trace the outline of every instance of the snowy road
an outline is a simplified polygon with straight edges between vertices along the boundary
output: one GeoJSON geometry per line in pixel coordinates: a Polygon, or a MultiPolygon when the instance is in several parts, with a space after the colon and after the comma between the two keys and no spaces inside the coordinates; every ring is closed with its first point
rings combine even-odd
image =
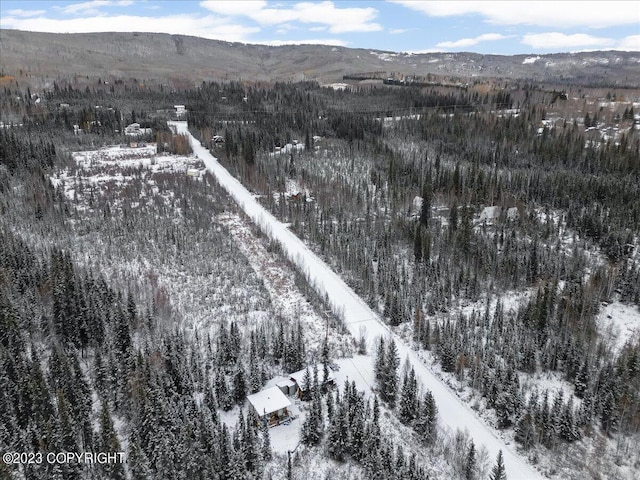
{"type": "MultiPolygon", "coordinates": [[[[355,338],[359,337],[361,327],[365,326],[369,351],[372,351],[377,337],[393,335],[389,329],[381,320],[355,292],[296,236],[284,225],[262,207],[248,190],[225,169],[188,131],[186,122],[168,122],[179,133],[188,135],[195,155],[201,159],[220,184],[234,199],[259,228],[272,239],[280,243],[285,253],[306,276],[315,289],[330,300],[334,312],[342,314],[347,327],[355,338]]],[[[543,478],[509,446],[478,418],[472,410],[464,403],[444,384],[430,370],[419,358],[414,351],[396,336],[393,336],[402,362],[409,360],[423,386],[431,390],[439,410],[439,418],[441,426],[455,431],[457,429],[466,430],[477,446],[484,445],[488,451],[493,463],[499,450],[503,451],[505,467],[510,480],[543,478]]],[[[358,367],[365,382],[365,377],[373,378],[373,372],[365,371],[373,369],[371,362],[361,362],[358,367]]]]}

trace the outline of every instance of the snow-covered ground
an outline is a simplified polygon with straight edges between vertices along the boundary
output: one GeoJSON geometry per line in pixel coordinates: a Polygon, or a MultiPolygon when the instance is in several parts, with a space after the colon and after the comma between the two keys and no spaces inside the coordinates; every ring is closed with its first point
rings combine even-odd
{"type": "MultiPolygon", "coordinates": [[[[76,164],[75,168],[61,170],[49,178],[55,188],[61,187],[66,198],[72,200],[76,198],[78,184],[84,184],[84,188],[97,187],[103,190],[122,186],[132,182],[143,169],[150,174],[159,173],[185,173],[195,178],[200,178],[201,166],[191,157],[163,154],[157,154],[156,144],[149,144],[142,147],[131,147],[111,146],[89,151],[73,152],[72,157],[76,164]]],[[[153,180],[149,180],[153,194],[159,193],[153,180]]],[[[138,200],[142,200],[143,193],[138,200]]]]}
{"type": "MultiPolygon", "coordinates": [[[[352,358],[335,359],[336,368],[331,372],[336,384],[341,390],[346,380],[355,381],[357,388],[365,393],[365,398],[369,398],[372,392],[373,378],[367,375],[373,372],[373,365],[371,357],[359,355],[352,358]],[[361,365],[367,366],[364,370],[361,365]]],[[[295,450],[299,444],[301,427],[305,419],[311,403],[298,400],[294,397],[289,397],[293,404],[289,409],[294,419],[290,424],[275,426],[270,429],[270,438],[273,451],[283,453],[295,450]]],[[[275,377],[266,384],[265,389],[273,386],[288,377],[275,377]]],[[[229,414],[231,426],[237,417],[237,409],[234,409],[230,415],[229,414]]]]}
{"type": "Polygon", "coordinates": [[[601,334],[605,339],[609,339],[615,352],[619,352],[628,341],[635,342],[640,338],[640,308],[633,305],[628,305],[618,302],[614,302],[601,308],[597,318],[597,324],[601,334]]]}
{"type": "MultiPolygon", "coordinates": [[[[249,191],[237,180],[189,133],[186,122],[168,122],[179,133],[188,135],[194,152],[251,219],[273,240],[278,242],[287,256],[305,275],[317,291],[328,298],[334,313],[341,315],[354,338],[359,337],[363,326],[370,353],[378,336],[394,337],[402,361],[408,360],[415,370],[417,377],[425,388],[431,390],[439,409],[441,426],[452,431],[465,429],[477,445],[485,446],[491,457],[495,458],[499,450],[503,451],[505,464],[508,476],[511,480],[541,478],[541,476],[492,430],[480,420],[470,407],[461,401],[451,389],[440,381],[411,348],[394,335],[381,320],[353,290],[297,237],[259,204],[249,191]]],[[[371,383],[373,378],[372,362],[356,358],[353,372],[355,383],[371,383]]]]}
{"type": "Polygon", "coordinates": [[[258,277],[263,283],[270,296],[273,311],[284,317],[291,324],[295,321],[299,321],[304,328],[306,341],[306,348],[309,353],[320,352],[322,339],[329,333],[329,348],[337,357],[350,356],[355,349],[351,336],[347,334],[340,334],[331,324],[327,325],[328,318],[319,314],[297,285],[293,272],[285,266],[277,253],[268,251],[263,242],[252,232],[247,224],[247,220],[234,213],[226,213],[217,217],[217,221],[226,226],[234,239],[239,249],[245,256],[258,277]]]}

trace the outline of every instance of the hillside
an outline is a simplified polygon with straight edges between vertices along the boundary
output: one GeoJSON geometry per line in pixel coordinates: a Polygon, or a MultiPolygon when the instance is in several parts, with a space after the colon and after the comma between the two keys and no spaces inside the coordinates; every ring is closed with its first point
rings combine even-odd
{"type": "Polygon", "coordinates": [[[467,53],[438,53],[412,54],[316,45],[281,46],[275,47],[226,42],[187,36],[152,33],[116,33],[60,34],[28,32],[0,29],[1,63],[3,74],[15,76],[27,83],[40,87],[49,81],[74,75],[90,77],[155,80],[176,85],[199,83],[203,80],[243,79],[265,81],[314,79],[323,82],[339,81],[345,75],[364,72],[391,72],[420,75],[435,74],[462,77],[493,77],[600,86],[639,86],[638,68],[640,64],[640,52],[589,52],[531,56],[527,55],[504,56],[467,53]]]}

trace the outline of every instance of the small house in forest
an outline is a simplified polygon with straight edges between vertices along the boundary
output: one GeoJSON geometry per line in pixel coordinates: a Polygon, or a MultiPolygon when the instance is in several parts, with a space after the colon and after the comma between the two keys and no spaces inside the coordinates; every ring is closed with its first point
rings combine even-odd
{"type": "Polygon", "coordinates": [[[289,375],[290,379],[296,384],[296,395],[303,400],[308,398],[313,386],[313,369],[315,367],[319,386],[323,389],[327,389],[335,384],[335,378],[332,373],[330,368],[327,368],[327,377],[325,381],[324,376],[324,364],[317,364],[293,373],[289,375]],[[307,371],[309,371],[309,378],[307,378],[307,371]]]}
{"type": "Polygon", "coordinates": [[[140,134],[140,129],[141,131],[140,124],[138,123],[133,123],[131,124],[126,126],[125,129],[125,134],[130,135],[136,135],[140,134]]]}
{"type": "Polygon", "coordinates": [[[184,105],[174,105],[174,112],[177,118],[182,118],[186,113],[186,109],[184,105]]]}
{"type": "Polygon", "coordinates": [[[297,386],[296,382],[290,379],[286,379],[279,382],[276,385],[285,395],[290,396],[295,395],[297,392],[297,386]]]}
{"type": "Polygon", "coordinates": [[[275,426],[290,418],[290,413],[288,409],[291,405],[291,401],[284,394],[279,387],[275,386],[250,395],[247,397],[259,420],[266,421],[269,426],[275,426]]]}
{"type": "Polygon", "coordinates": [[[125,127],[125,135],[130,136],[138,136],[150,134],[152,133],[152,129],[150,128],[141,128],[141,127],[139,123],[133,123],[125,127]]]}

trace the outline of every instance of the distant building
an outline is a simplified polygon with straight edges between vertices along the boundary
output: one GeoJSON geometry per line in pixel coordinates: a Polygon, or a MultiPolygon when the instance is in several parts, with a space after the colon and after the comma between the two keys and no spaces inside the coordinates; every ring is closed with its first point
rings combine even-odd
{"type": "Polygon", "coordinates": [[[517,220],[519,217],[519,212],[517,207],[511,207],[507,209],[506,216],[508,220],[517,220]]]}
{"type": "Polygon", "coordinates": [[[488,225],[493,225],[502,218],[511,221],[516,221],[519,217],[519,212],[517,207],[511,207],[504,209],[498,206],[489,206],[484,208],[481,212],[479,217],[479,221],[488,225]]]}
{"type": "Polygon", "coordinates": [[[142,135],[149,134],[153,131],[149,128],[141,128],[139,123],[133,123],[125,127],[125,132],[124,130],[125,135],[132,136],[138,136],[142,135]]]}
{"type": "Polygon", "coordinates": [[[186,110],[184,105],[174,105],[175,114],[178,118],[182,118],[186,113],[186,110]]]}
{"type": "MultiPolygon", "coordinates": [[[[310,366],[308,369],[310,378],[307,378],[307,369],[300,370],[289,375],[291,381],[295,382],[296,395],[300,398],[304,400],[308,398],[312,388],[313,376],[313,370],[314,366],[310,366]]],[[[328,376],[325,382],[323,382],[324,370],[324,364],[316,364],[315,367],[319,386],[324,389],[333,386],[335,383],[335,378],[328,368],[328,376]]]]}
{"type": "Polygon", "coordinates": [[[133,123],[125,127],[125,134],[130,135],[139,135],[140,133],[140,124],[138,123],[133,123]]]}
{"type": "Polygon", "coordinates": [[[266,421],[269,426],[273,426],[278,425],[290,418],[290,413],[288,409],[292,404],[278,386],[275,386],[250,395],[247,398],[260,421],[266,421]]]}

